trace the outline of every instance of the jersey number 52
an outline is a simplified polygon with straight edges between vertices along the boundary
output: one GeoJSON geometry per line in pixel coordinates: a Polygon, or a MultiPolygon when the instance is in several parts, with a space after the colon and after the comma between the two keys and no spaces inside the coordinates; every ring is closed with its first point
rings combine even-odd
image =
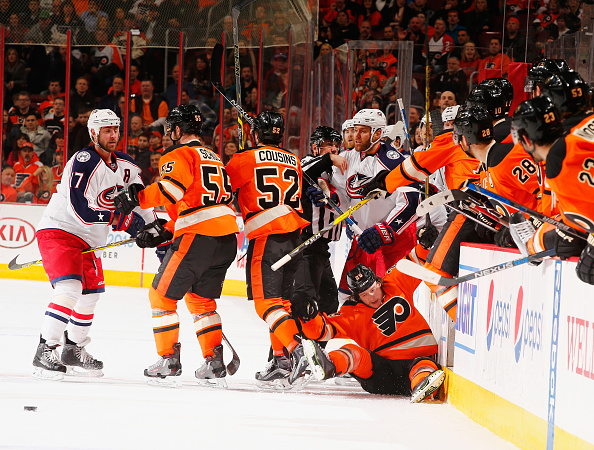
{"type": "Polygon", "coordinates": [[[263,195],[258,197],[257,201],[259,206],[263,209],[268,209],[276,206],[280,204],[285,204],[297,210],[301,209],[299,193],[299,174],[294,168],[286,167],[269,166],[271,167],[256,167],[255,174],[256,188],[263,195]]]}

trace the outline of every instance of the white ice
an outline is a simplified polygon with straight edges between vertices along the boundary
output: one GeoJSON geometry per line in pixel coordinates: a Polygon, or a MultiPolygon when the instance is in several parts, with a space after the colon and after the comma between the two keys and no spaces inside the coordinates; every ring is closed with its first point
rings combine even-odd
{"type": "Polygon", "coordinates": [[[467,449],[498,450],[515,448],[448,404],[410,404],[408,398],[369,395],[357,386],[339,387],[331,380],[324,383],[310,384],[300,392],[270,392],[259,390],[255,383],[254,373],[265,366],[269,345],[267,327],[256,315],[252,302],[240,297],[224,297],[218,303],[224,331],[242,359],[237,375],[226,378],[229,386],[226,390],[197,386],[193,373],[202,360],[190,316],[184,304],[180,302],[183,386],[177,389],[150,386],[145,383],[143,369],[158,360],[152,332],[147,289],[109,287],[98,304],[91,333],[92,341],[87,348],[92,355],[104,361],[105,377],[97,379],[67,377],[62,382],[42,381],[33,378],[31,362],[36,348],[44,312],[51,295],[51,288],[48,282],[0,280],[0,448],[19,449],[245,449],[325,449],[467,449]],[[23,406],[37,406],[37,411],[25,411],[23,406]]]}

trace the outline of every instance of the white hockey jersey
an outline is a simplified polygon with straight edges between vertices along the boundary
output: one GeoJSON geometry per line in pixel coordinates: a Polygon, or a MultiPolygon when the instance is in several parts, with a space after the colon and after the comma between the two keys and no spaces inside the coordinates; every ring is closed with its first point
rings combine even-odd
{"type": "MultiPolygon", "coordinates": [[[[61,181],[47,206],[37,229],[59,229],[75,235],[83,240],[91,247],[95,247],[105,245],[110,229],[109,225],[115,212],[113,198],[133,183],[143,184],[140,177],[141,171],[132,158],[122,152],[113,152],[114,163],[110,164],[106,163],[92,145],[77,152],[66,164],[61,181]]],[[[150,223],[157,219],[152,209],[143,210],[136,207],[135,212],[139,213],[146,223],[150,223]]]]}

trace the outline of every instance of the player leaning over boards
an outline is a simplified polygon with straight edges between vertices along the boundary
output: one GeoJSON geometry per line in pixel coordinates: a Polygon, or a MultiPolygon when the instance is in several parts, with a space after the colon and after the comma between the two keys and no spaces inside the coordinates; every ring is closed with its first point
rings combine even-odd
{"type": "Polygon", "coordinates": [[[232,192],[227,173],[218,155],[203,146],[199,136],[201,129],[202,117],[198,108],[192,105],[179,105],[171,110],[166,118],[167,132],[176,145],[160,159],[161,181],[144,188],[140,185],[131,185],[128,191],[116,197],[116,207],[125,212],[140,204],[143,209],[164,204],[171,220],[159,219],[145,226],[137,239],[138,247],[155,247],[173,238],[173,244],[166,254],[149,291],[155,341],[160,359],[143,372],[150,382],[178,385],[181,372],[179,333],[179,318],[177,312],[177,302],[183,298],[194,320],[194,326],[205,362],[194,374],[200,383],[226,387],[226,371],[223,358],[221,318],[216,311],[216,298],[220,297],[227,270],[235,258],[237,249],[236,234],[239,230],[236,223],[234,211],[228,206],[232,199],[232,192]]]}
{"type": "Polygon", "coordinates": [[[416,309],[412,301],[413,293],[419,281],[390,269],[382,280],[367,266],[360,264],[347,273],[348,286],[354,295],[333,315],[320,314],[303,324],[303,332],[308,338],[324,341],[334,338],[352,339],[356,344],[349,343],[327,355],[315,341],[303,339],[304,350],[313,375],[318,381],[350,373],[358,380],[364,390],[375,394],[412,395],[411,402],[420,402],[432,396],[445,380],[445,372],[438,367],[433,358],[437,351],[437,343],[426,321],[416,309]]]}
{"type": "Polygon", "coordinates": [[[93,318],[95,306],[105,288],[101,259],[92,252],[82,254],[83,250],[105,244],[110,229],[126,231],[134,238],[146,222],[156,220],[152,210],[137,210],[122,214],[115,210],[114,198],[120,190],[134,183],[141,183],[140,169],[128,155],[115,151],[118,142],[120,120],[111,110],[104,109],[91,112],[87,125],[92,143],[75,154],[65,166],[61,182],[45,210],[36,235],[45,270],[54,290],[53,297],[46,310],[39,344],[33,362],[35,377],[57,380],[63,379],[64,373],[88,376],[102,376],[103,363],[92,357],[84,348],[90,341],[88,335],[93,318]],[[60,357],[57,350],[64,336],[64,346],[60,357]]]}
{"type": "Polygon", "coordinates": [[[268,324],[273,354],[273,359],[264,370],[256,373],[256,380],[271,387],[288,388],[289,367],[304,364],[303,351],[299,341],[297,324],[290,314],[289,302],[292,296],[295,270],[302,256],[298,255],[276,272],[270,266],[300,244],[300,230],[310,223],[301,217],[303,211],[300,195],[302,190],[301,178],[302,170],[299,158],[278,146],[282,141],[284,133],[284,123],[282,114],[271,112],[262,112],[254,120],[252,132],[256,146],[236,153],[227,166],[233,191],[238,191],[238,200],[245,224],[244,230],[249,242],[246,269],[248,298],[253,299],[256,312],[268,324]],[[269,374],[275,371],[280,375],[277,379],[270,379],[269,374]]]}

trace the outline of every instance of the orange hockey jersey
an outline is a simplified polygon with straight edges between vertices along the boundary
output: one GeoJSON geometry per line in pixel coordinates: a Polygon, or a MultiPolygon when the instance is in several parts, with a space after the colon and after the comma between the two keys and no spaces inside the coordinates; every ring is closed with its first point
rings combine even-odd
{"type": "Polygon", "coordinates": [[[335,315],[319,314],[313,319],[303,324],[303,331],[309,338],[326,341],[332,338],[350,338],[363,348],[370,350],[385,358],[393,360],[410,359],[420,356],[430,356],[437,353],[437,343],[427,322],[415,307],[412,300],[414,291],[418,284],[418,280],[391,268],[383,279],[384,303],[377,309],[371,308],[361,302],[347,301],[335,315]]]}
{"type": "Polygon", "coordinates": [[[388,175],[386,179],[386,185],[389,192],[394,192],[398,187],[407,185],[415,181],[424,181],[426,177],[444,166],[446,185],[451,189],[457,188],[465,181],[469,179],[478,179],[476,172],[480,162],[465,153],[459,145],[454,144],[451,131],[436,137],[428,149],[414,153],[388,175]]]}
{"type": "Polygon", "coordinates": [[[260,146],[262,147],[248,148],[235,154],[226,167],[230,178],[233,191],[239,190],[238,200],[245,224],[245,232],[249,240],[264,235],[287,233],[303,228],[310,223],[301,217],[303,210],[300,196],[302,188],[301,181],[302,173],[301,164],[299,158],[284,149],[272,146],[260,146]]]}
{"type": "Polygon", "coordinates": [[[565,222],[574,228],[594,233],[594,114],[588,116],[572,129],[565,137],[560,139],[551,147],[546,160],[546,177],[551,189],[556,196],[559,208],[565,222]]]}
{"type": "Polygon", "coordinates": [[[209,149],[202,147],[200,141],[193,141],[186,144],[179,144],[160,159],[160,173],[161,181],[152,184],[139,193],[140,207],[146,208],[164,205],[171,219],[166,228],[174,231],[174,239],[185,233],[193,233],[210,236],[221,236],[239,232],[234,212],[228,205],[232,198],[232,192],[227,173],[219,157],[209,149]]]}

